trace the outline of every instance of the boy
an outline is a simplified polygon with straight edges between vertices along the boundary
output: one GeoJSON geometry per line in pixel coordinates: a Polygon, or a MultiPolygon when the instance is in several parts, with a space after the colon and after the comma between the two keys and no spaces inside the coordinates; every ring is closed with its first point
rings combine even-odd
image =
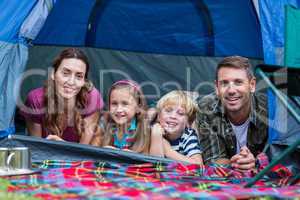
{"type": "Polygon", "coordinates": [[[200,147],[197,134],[195,130],[187,127],[194,121],[197,110],[197,106],[193,101],[184,91],[175,90],[170,92],[165,95],[158,101],[157,106],[158,114],[157,119],[158,123],[154,124],[151,130],[151,141],[150,154],[158,156],[163,156],[180,161],[183,161],[195,164],[203,164],[200,147]]]}

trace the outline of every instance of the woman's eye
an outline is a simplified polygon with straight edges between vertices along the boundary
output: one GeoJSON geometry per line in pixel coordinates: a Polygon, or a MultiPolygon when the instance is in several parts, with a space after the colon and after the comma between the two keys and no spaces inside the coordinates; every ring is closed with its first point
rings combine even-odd
{"type": "Polygon", "coordinates": [[[76,75],[76,78],[80,80],[83,79],[83,75],[76,75]]]}
{"type": "Polygon", "coordinates": [[[63,71],[63,75],[66,75],[64,76],[71,74],[67,71],[63,71]]]}

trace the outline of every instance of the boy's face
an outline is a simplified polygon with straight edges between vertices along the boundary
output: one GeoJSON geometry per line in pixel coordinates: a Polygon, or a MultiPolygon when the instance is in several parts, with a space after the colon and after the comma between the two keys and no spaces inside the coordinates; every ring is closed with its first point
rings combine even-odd
{"type": "Polygon", "coordinates": [[[163,108],[160,112],[158,118],[160,124],[164,129],[168,138],[172,140],[174,140],[181,136],[188,122],[188,117],[186,113],[186,110],[180,105],[175,105],[177,104],[173,105],[168,105],[163,108]]]}

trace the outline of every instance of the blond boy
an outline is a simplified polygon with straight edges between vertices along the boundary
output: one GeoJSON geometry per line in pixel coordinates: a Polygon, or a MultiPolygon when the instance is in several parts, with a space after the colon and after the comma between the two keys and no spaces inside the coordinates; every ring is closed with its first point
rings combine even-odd
{"type": "Polygon", "coordinates": [[[203,161],[201,155],[202,151],[200,147],[197,134],[195,130],[188,126],[194,121],[197,110],[197,106],[191,98],[183,91],[175,90],[170,92],[165,95],[158,101],[157,106],[158,115],[157,116],[157,123],[154,124],[151,129],[151,141],[150,154],[158,156],[162,156],[181,161],[202,165],[203,161]]]}

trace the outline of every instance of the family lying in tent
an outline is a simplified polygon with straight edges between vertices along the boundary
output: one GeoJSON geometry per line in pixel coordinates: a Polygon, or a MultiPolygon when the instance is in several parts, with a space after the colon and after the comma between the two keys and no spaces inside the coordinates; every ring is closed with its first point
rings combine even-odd
{"type": "Polygon", "coordinates": [[[267,107],[265,95],[259,95],[255,93],[256,80],[254,76],[248,59],[238,56],[225,57],[217,66],[215,85],[215,93],[193,100],[187,92],[177,90],[169,92],[160,99],[155,108],[148,109],[145,97],[140,86],[134,80],[120,80],[113,84],[110,89],[107,103],[108,111],[103,111],[104,103],[100,93],[87,78],[89,70],[89,63],[87,58],[81,50],[74,48],[67,48],[60,53],[53,63],[53,69],[44,87],[34,89],[28,94],[25,105],[21,110],[21,114],[25,117],[27,129],[30,135],[49,139],[82,143],[102,147],[114,148],[173,159],[202,165],[213,162],[223,164],[229,164],[238,170],[249,170],[255,168],[257,154],[262,152],[267,140],[267,107]]]}

